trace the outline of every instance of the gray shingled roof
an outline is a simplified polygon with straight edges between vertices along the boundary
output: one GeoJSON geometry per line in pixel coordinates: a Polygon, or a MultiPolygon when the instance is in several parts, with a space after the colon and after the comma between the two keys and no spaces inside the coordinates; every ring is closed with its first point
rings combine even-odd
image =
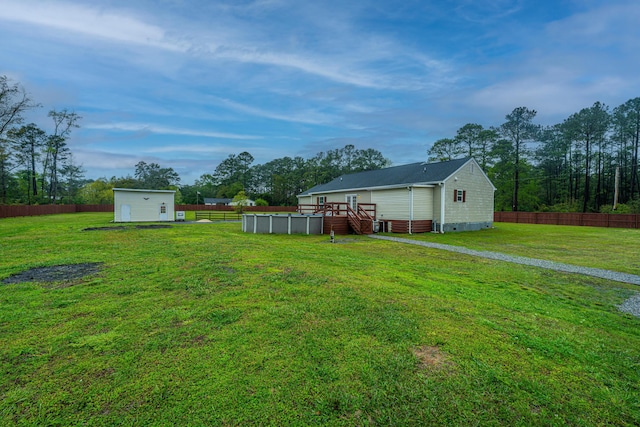
{"type": "Polygon", "coordinates": [[[300,196],[334,191],[380,187],[408,184],[432,184],[441,182],[450,176],[472,158],[466,158],[453,160],[444,162],[432,163],[421,162],[375,170],[362,172],[340,176],[328,183],[315,186],[301,193],[300,196]]]}

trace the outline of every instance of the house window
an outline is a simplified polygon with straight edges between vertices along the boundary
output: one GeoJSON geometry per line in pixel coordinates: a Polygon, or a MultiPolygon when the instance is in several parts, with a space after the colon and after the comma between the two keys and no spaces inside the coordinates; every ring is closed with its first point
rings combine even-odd
{"type": "Polygon", "coordinates": [[[160,213],[162,214],[166,214],[167,212],[166,207],[165,205],[161,205],[160,208],[160,213]]]}
{"type": "Polygon", "coordinates": [[[466,202],[466,191],[464,190],[455,189],[454,192],[454,202],[466,202]]]}
{"type": "Polygon", "coordinates": [[[317,205],[320,206],[324,206],[324,205],[326,201],[326,196],[318,196],[317,199],[317,205]]]}

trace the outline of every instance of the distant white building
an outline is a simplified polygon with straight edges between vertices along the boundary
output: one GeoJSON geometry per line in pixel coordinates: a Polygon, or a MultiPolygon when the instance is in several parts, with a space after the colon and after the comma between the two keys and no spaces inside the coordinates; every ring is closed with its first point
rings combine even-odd
{"type": "MultiPolygon", "coordinates": [[[[206,205],[229,206],[234,206],[238,203],[233,202],[233,198],[204,198],[204,204],[206,205]]],[[[245,206],[255,206],[255,201],[248,199],[247,198],[245,206]]]]}
{"type": "Polygon", "coordinates": [[[114,222],[142,222],[171,221],[175,220],[175,190],[154,190],[138,189],[114,188],[114,222]]]}

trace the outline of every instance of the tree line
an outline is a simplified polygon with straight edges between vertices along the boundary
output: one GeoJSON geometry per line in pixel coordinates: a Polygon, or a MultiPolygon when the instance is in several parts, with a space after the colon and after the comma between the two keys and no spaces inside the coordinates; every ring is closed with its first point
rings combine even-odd
{"type": "Polygon", "coordinates": [[[459,129],[454,137],[437,140],[428,151],[430,161],[442,161],[467,156],[475,157],[496,187],[495,210],[581,212],[640,212],[640,183],[638,171],[638,159],[640,140],[640,98],[634,98],[612,109],[599,101],[571,115],[562,122],[551,126],[542,126],[534,123],[537,111],[520,106],[505,116],[502,125],[487,128],[475,123],[466,124],[459,129]]]}
{"type": "Polygon", "coordinates": [[[254,158],[250,153],[245,151],[238,154],[231,154],[225,159],[210,173],[205,173],[191,185],[180,185],[180,176],[171,168],[164,168],[154,163],[139,162],[136,166],[134,177],[113,177],[109,180],[102,178],[89,183],[82,188],[79,197],[84,203],[97,204],[113,203],[112,188],[175,189],[177,203],[194,204],[203,203],[204,198],[227,198],[232,199],[240,193],[262,205],[283,206],[297,205],[297,194],[315,185],[327,182],[343,174],[383,168],[389,166],[391,162],[375,149],[357,149],[351,144],[342,148],[320,152],[308,159],[297,156],[278,158],[263,164],[254,164],[254,158]]]}
{"type": "Polygon", "coordinates": [[[181,191],[183,199],[195,204],[198,192],[204,197],[213,197],[232,198],[243,189],[249,198],[262,200],[270,205],[284,206],[297,204],[297,194],[315,185],[326,183],[343,174],[384,168],[392,164],[376,149],[356,149],[354,145],[349,144],[342,148],[320,152],[307,159],[299,156],[278,158],[263,164],[253,164],[255,158],[247,151],[230,155],[218,165],[212,173],[204,174],[191,186],[182,186],[181,191]]]}
{"type": "MultiPolygon", "coordinates": [[[[558,124],[544,127],[534,122],[537,112],[526,107],[514,108],[500,125],[487,127],[471,122],[459,128],[454,136],[436,141],[428,151],[429,161],[442,161],[474,156],[496,187],[495,210],[531,211],[628,212],[640,213],[640,183],[638,167],[640,144],[640,98],[634,98],[612,109],[600,101],[571,115],[558,124]]],[[[81,166],[76,165],[66,142],[82,118],[70,110],[51,110],[48,114],[50,124],[45,130],[33,123],[24,124],[23,113],[39,106],[18,83],[13,83],[5,76],[0,76],[0,204],[113,203],[112,188],[176,189],[178,203],[201,203],[205,197],[232,198],[242,191],[248,197],[270,205],[293,205],[297,203],[296,195],[312,186],[325,183],[343,174],[389,167],[392,163],[375,149],[357,149],[352,145],[319,153],[309,158],[287,156],[261,164],[254,164],[254,157],[246,151],[228,156],[210,173],[205,173],[191,185],[180,185],[180,177],[173,169],[154,163],[138,162],[132,176],[86,180],[81,166]]]]}
{"type": "Polygon", "coordinates": [[[79,127],[80,116],[66,109],[49,111],[48,116],[51,120],[48,131],[42,129],[34,123],[25,124],[23,115],[26,111],[41,106],[34,102],[21,85],[12,82],[5,76],[0,76],[0,203],[29,204],[47,203],[51,204],[71,202],[83,182],[84,170],[74,163],[67,141],[73,129],[79,127]]]}

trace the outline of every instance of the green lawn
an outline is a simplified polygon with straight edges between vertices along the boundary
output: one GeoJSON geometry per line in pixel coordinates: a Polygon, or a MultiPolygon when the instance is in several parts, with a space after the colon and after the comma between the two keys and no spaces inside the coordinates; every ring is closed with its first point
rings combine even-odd
{"type": "MultiPolygon", "coordinates": [[[[93,276],[68,282],[0,284],[0,425],[14,425],[630,425],[640,425],[640,319],[618,311],[615,306],[640,289],[632,286],[356,236],[338,237],[339,244],[329,244],[327,236],[289,236],[244,234],[239,223],[177,224],[170,228],[81,231],[85,228],[108,226],[113,214],[74,214],[0,220],[0,281],[27,268],[89,262],[103,262],[103,271],[93,276]]],[[[501,224],[488,232],[420,236],[440,242],[521,254],[552,253],[553,240],[560,234],[564,243],[580,241],[582,249],[562,250],[563,261],[591,262],[592,252],[616,260],[608,268],[638,264],[638,250],[608,254],[615,237],[605,246],[595,229],[501,224]],[[518,243],[528,252],[517,252],[518,243]]],[[[638,231],[631,231],[629,240],[637,249],[638,231]]]]}
{"type": "Polygon", "coordinates": [[[640,275],[640,229],[609,228],[505,223],[495,223],[493,229],[487,229],[475,232],[437,234],[433,233],[406,235],[402,237],[460,246],[480,250],[486,250],[567,263],[582,266],[600,268],[640,275]]]}

